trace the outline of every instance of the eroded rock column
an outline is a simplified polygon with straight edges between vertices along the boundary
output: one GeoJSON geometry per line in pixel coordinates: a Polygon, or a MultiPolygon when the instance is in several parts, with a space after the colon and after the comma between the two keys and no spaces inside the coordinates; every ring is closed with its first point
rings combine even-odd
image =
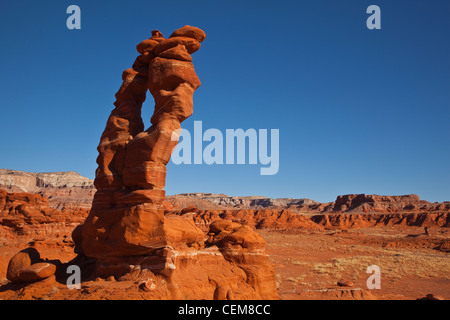
{"type": "Polygon", "coordinates": [[[186,26],[177,30],[166,40],[158,30],[152,31],[152,37],[137,45],[139,55],[131,68],[124,71],[122,85],[116,95],[115,107],[108,120],[98,147],[99,155],[97,159],[98,168],[96,172],[95,185],[97,189],[90,214],[82,228],[83,250],[86,255],[97,258],[144,255],[152,253],[167,244],[163,224],[163,207],[166,167],[173,149],[178,142],[176,131],[181,128],[180,123],[193,114],[193,93],[201,84],[195,72],[191,55],[200,48],[200,44],[205,38],[205,33],[198,28],[186,26]],[[140,113],[148,89],[155,100],[155,110],[151,120],[151,126],[146,131],[140,113]]]}
{"type": "Polygon", "coordinates": [[[152,31],[152,37],[140,43],[137,47],[139,55],[131,68],[123,72],[123,83],[116,95],[115,107],[110,116],[98,147],[99,154],[95,183],[97,190],[90,213],[84,224],[74,229],[73,236],[79,260],[83,262],[86,256],[94,259],[95,277],[105,278],[113,276],[120,281],[143,282],[148,299],[277,299],[274,270],[265,251],[265,240],[250,227],[229,221],[212,224],[206,234],[196,225],[191,215],[179,216],[164,212],[166,166],[170,159],[171,153],[178,142],[180,123],[193,114],[193,94],[200,84],[192,63],[191,54],[198,50],[205,37],[204,31],[194,27],[186,26],[177,30],[166,40],[158,30],[152,31]],[[149,129],[145,130],[141,115],[142,104],[145,100],[148,89],[155,100],[155,108],[149,129]]]}

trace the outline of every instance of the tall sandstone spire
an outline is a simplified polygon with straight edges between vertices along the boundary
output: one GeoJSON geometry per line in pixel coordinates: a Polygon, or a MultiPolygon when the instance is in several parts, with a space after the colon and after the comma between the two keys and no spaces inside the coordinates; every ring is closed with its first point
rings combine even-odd
{"type": "Polygon", "coordinates": [[[115,108],[109,117],[98,147],[97,169],[94,183],[97,189],[90,213],[83,225],[73,231],[76,250],[80,255],[94,258],[96,262],[96,276],[103,277],[113,276],[117,278],[130,277],[159,278],[170,284],[167,288],[154,291],[154,298],[183,299],[188,296],[194,299],[277,299],[273,268],[265,252],[265,241],[250,227],[226,220],[212,223],[207,234],[196,226],[191,216],[187,215],[180,217],[164,211],[166,166],[179,137],[181,122],[193,114],[193,94],[200,85],[200,81],[195,72],[191,54],[200,49],[200,44],[206,37],[205,33],[197,27],[185,26],[175,31],[167,40],[158,30],[152,31],[152,37],[137,44],[137,50],[140,54],[130,69],[125,70],[122,76],[123,82],[116,95],[115,108]],[[141,114],[142,105],[148,89],[156,102],[150,128],[145,129],[141,114]]]}

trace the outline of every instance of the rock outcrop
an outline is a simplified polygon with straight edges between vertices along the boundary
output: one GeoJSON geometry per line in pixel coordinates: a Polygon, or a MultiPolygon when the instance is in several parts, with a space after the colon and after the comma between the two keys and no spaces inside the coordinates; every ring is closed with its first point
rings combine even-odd
{"type": "Polygon", "coordinates": [[[39,252],[34,248],[28,248],[19,252],[11,258],[8,265],[7,274],[7,279],[13,282],[32,282],[42,280],[47,278],[55,274],[56,270],[56,265],[47,261],[41,260],[39,252]]]}
{"type": "Polygon", "coordinates": [[[317,209],[322,204],[316,201],[309,199],[279,198],[276,199],[267,197],[257,196],[229,196],[224,194],[204,193],[185,193],[166,197],[166,200],[170,202],[175,209],[183,208],[193,204],[200,209],[207,210],[232,209],[288,209],[293,211],[297,211],[317,209]]]}
{"type": "Polygon", "coordinates": [[[237,222],[243,225],[258,229],[302,229],[319,230],[323,229],[321,226],[313,222],[308,216],[292,212],[288,210],[263,209],[258,210],[240,209],[242,210],[198,210],[195,212],[174,211],[174,214],[182,215],[190,215],[198,227],[204,230],[208,230],[211,223],[222,220],[227,220],[237,222]]]}
{"type": "Polygon", "coordinates": [[[96,259],[95,276],[105,278],[113,277],[123,281],[132,279],[143,282],[142,288],[152,293],[150,278],[159,283],[170,283],[163,287],[164,294],[159,290],[154,290],[155,298],[183,299],[188,292],[195,291],[194,299],[277,299],[274,270],[264,250],[265,242],[252,228],[230,222],[230,226],[225,229],[216,228],[205,232],[198,228],[190,216],[163,215],[170,211],[170,204],[164,202],[166,167],[172,151],[178,142],[182,122],[193,113],[193,93],[201,85],[192,63],[191,54],[198,50],[205,37],[204,31],[194,27],[186,26],[177,30],[166,40],[158,30],[152,31],[152,37],[137,45],[138,56],[132,67],[123,73],[123,83],[116,95],[115,107],[108,120],[98,147],[97,169],[94,183],[97,188],[90,213],[83,225],[72,236],[81,255],[96,259]],[[155,108],[149,128],[145,130],[140,111],[148,89],[155,100],[155,108]]]}
{"type": "Polygon", "coordinates": [[[105,255],[132,255],[151,254],[154,249],[142,244],[150,238],[159,240],[161,245],[166,244],[163,222],[163,207],[166,166],[177,143],[181,123],[193,113],[193,93],[201,85],[189,56],[200,48],[200,43],[205,37],[202,30],[192,27],[186,27],[179,30],[166,40],[158,30],[152,31],[152,37],[138,44],[137,49],[140,54],[131,68],[123,72],[123,83],[116,95],[115,107],[109,118],[98,147],[99,155],[97,159],[98,167],[94,183],[97,189],[90,214],[83,227],[83,247],[86,254],[99,258],[105,255]],[[155,102],[155,109],[149,129],[145,130],[141,115],[142,104],[145,100],[147,89],[153,95],[155,102]]]}
{"type": "Polygon", "coordinates": [[[247,197],[234,197],[223,194],[203,193],[188,193],[169,196],[165,199],[170,202],[176,211],[191,206],[195,206],[202,210],[228,210],[232,209],[259,210],[267,209],[280,211],[286,209],[294,213],[377,213],[412,212],[427,212],[450,211],[450,202],[432,203],[421,199],[416,195],[389,196],[377,195],[354,194],[342,195],[338,196],[335,202],[323,203],[308,199],[303,199],[281,198],[276,199],[264,197],[251,196],[247,197]]]}
{"type": "MultiPolygon", "coordinates": [[[[259,229],[276,229],[280,230],[299,229],[315,230],[318,231],[326,229],[354,229],[378,227],[392,226],[403,227],[421,227],[425,228],[434,227],[450,227],[450,212],[446,211],[440,212],[426,212],[418,213],[414,212],[392,213],[325,213],[309,215],[283,210],[266,209],[258,210],[244,210],[200,210],[194,213],[185,213],[178,211],[174,211],[174,214],[181,215],[189,215],[194,221],[197,226],[203,230],[208,230],[211,223],[220,220],[228,220],[233,221],[259,229]]],[[[430,232],[427,228],[424,232],[430,232]]]]}
{"type": "Polygon", "coordinates": [[[13,193],[32,193],[41,195],[49,199],[49,206],[59,210],[63,210],[90,209],[92,203],[92,199],[95,192],[93,181],[72,171],[66,172],[35,173],[4,169],[0,169],[0,189],[13,193]]]}
{"type": "Polygon", "coordinates": [[[19,273],[23,270],[30,267],[32,265],[40,262],[40,254],[36,249],[32,248],[28,248],[19,252],[13,256],[9,262],[7,270],[7,279],[14,282],[18,282],[22,280],[19,276],[19,273]]]}
{"type": "MultiPolygon", "coordinates": [[[[174,210],[178,211],[193,206],[201,210],[261,210],[265,209],[276,210],[288,210],[293,213],[315,214],[320,213],[366,213],[429,212],[450,211],[450,202],[432,203],[421,199],[416,195],[387,196],[379,195],[351,194],[338,196],[335,202],[321,203],[310,199],[300,198],[273,198],[258,196],[229,196],[225,194],[203,193],[185,193],[166,196],[163,205],[166,212],[174,210]]],[[[75,172],[62,172],[34,173],[12,170],[0,169],[0,188],[10,192],[38,194],[48,198],[48,205],[54,209],[74,211],[78,210],[85,211],[90,209],[95,191],[94,181],[81,176],[75,172]]]]}
{"type": "Polygon", "coordinates": [[[365,228],[389,226],[408,227],[450,227],[450,212],[447,211],[443,212],[426,212],[418,213],[414,212],[394,213],[372,213],[368,214],[354,213],[337,213],[314,215],[310,217],[311,220],[321,226],[332,229],[350,229],[365,228]]]}
{"type": "Polygon", "coordinates": [[[360,213],[369,212],[382,212],[386,213],[397,212],[418,212],[441,211],[446,211],[450,210],[450,202],[438,203],[432,203],[420,199],[419,196],[413,194],[409,195],[393,196],[372,195],[358,194],[351,194],[345,195],[338,196],[332,207],[332,211],[337,212],[362,212],[360,213]]]}
{"type": "Polygon", "coordinates": [[[49,237],[58,236],[62,237],[65,236],[69,238],[74,227],[84,220],[87,215],[87,211],[80,209],[73,211],[59,211],[49,206],[49,200],[42,196],[36,194],[22,193],[9,193],[0,189],[0,244],[4,241],[20,240],[22,242],[40,240],[44,240],[49,237]]]}

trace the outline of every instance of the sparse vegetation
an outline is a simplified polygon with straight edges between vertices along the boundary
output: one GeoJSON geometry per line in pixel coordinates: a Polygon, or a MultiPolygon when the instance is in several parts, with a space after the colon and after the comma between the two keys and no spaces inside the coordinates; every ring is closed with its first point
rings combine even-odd
{"type": "Polygon", "coordinates": [[[295,295],[302,295],[302,292],[321,291],[333,288],[337,289],[337,281],[342,278],[349,279],[355,283],[355,287],[359,287],[366,290],[366,281],[369,276],[366,272],[368,265],[377,265],[381,268],[382,290],[375,293],[382,294],[387,294],[396,299],[404,297],[415,298],[420,296],[421,285],[416,283],[428,283],[433,286],[437,283],[443,283],[440,290],[449,291],[446,281],[450,281],[450,263],[449,254],[423,245],[423,240],[418,241],[413,237],[407,237],[408,234],[422,231],[413,229],[405,230],[392,228],[380,229],[366,229],[350,230],[345,233],[307,235],[306,233],[298,233],[280,234],[264,230],[260,231],[266,240],[268,253],[275,267],[277,287],[281,297],[285,296],[290,299],[295,295]],[[417,292],[417,296],[411,296],[411,292],[417,292]],[[405,289],[405,280],[408,284],[405,289]]]}

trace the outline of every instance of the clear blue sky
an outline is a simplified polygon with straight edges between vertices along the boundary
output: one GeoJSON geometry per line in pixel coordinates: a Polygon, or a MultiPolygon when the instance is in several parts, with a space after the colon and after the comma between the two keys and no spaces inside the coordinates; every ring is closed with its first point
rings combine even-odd
{"type": "MultiPolygon", "coordinates": [[[[135,45],[149,37],[151,30],[158,29],[167,37],[176,29],[187,24],[202,28],[208,35],[200,50],[192,56],[202,85],[194,94],[194,115],[181,125],[192,130],[194,120],[202,120],[204,128],[280,129],[280,170],[276,176],[259,176],[259,165],[169,165],[166,186],[167,194],[187,192],[210,192],[234,195],[260,195],[274,197],[305,197],[325,202],[334,200],[338,194],[356,193],[396,195],[414,193],[429,201],[450,201],[450,1],[418,1],[405,0],[281,1],[250,0],[206,1],[60,1],[8,1],[2,4],[0,15],[1,48],[0,53],[1,79],[0,167],[33,172],[74,171],[94,179],[98,142],[114,103],[114,95],[120,86],[122,71],[130,67],[137,56],[135,45]],[[68,30],[66,9],[71,3],[81,7],[82,30],[68,30]],[[381,30],[368,30],[366,9],[371,3],[381,7],[381,30]]],[[[144,106],[143,118],[148,123],[154,106],[150,94],[144,106]]]]}

